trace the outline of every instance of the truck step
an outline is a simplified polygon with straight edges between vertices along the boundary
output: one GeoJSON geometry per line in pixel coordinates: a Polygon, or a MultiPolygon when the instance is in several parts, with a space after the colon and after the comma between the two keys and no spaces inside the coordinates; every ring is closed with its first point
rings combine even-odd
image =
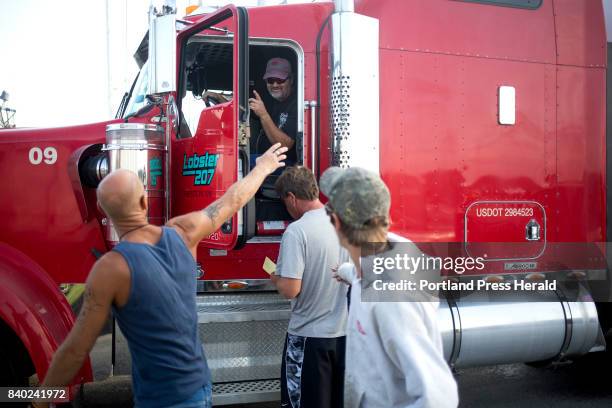
{"type": "Polygon", "coordinates": [[[276,293],[239,293],[235,294],[220,294],[200,295],[197,297],[198,315],[198,321],[200,324],[207,323],[222,323],[252,321],[279,320],[288,320],[290,316],[290,302],[284,299],[276,293]]]}
{"type": "MultiPolygon", "coordinates": [[[[272,380],[248,381],[241,382],[219,383],[213,384],[213,406],[280,401],[280,382],[277,378],[272,380]]],[[[103,407],[111,405],[116,406],[130,406],[132,402],[132,383],[130,375],[119,375],[91,383],[85,383],[76,396],[74,403],[75,407],[103,407]]]]}
{"type": "Polygon", "coordinates": [[[197,297],[199,329],[199,334],[204,346],[206,355],[214,383],[249,384],[254,381],[258,384],[263,380],[280,377],[281,359],[290,312],[290,303],[274,292],[245,292],[241,293],[201,294],[197,297]]]}
{"type": "Polygon", "coordinates": [[[220,383],[213,384],[213,405],[216,406],[236,404],[254,403],[276,401],[280,401],[280,381],[277,379],[271,380],[250,381],[227,383],[220,383]]]}

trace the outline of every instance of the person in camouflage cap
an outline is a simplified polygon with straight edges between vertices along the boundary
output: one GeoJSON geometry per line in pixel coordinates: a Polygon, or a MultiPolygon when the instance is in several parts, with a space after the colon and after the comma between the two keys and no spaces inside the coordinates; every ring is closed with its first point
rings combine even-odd
{"type": "MultiPolygon", "coordinates": [[[[350,304],[347,324],[344,398],[345,408],[407,407],[414,408],[456,408],[458,404],[457,385],[443,355],[442,339],[437,323],[438,301],[394,301],[389,295],[387,300],[373,301],[366,295],[377,289],[371,284],[373,273],[367,270],[368,260],[375,257],[387,260],[408,253],[418,256],[421,251],[409,240],[389,232],[390,192],[377,174],[361,168],[342,169],[333,167],[323,173],[320,180],[320,189],[329,199],[326,209],[342,246],[347,249],[353,261],[352,265],[343,264],[336,272],[336,277],[351,283],[350,304]]],[[[394,275],[397,271],[389,269],[388,274],[394,275]]]]}
{"type": "Polygon", "coordinates": [[[337,167],[331,167],[324,172],[320,180],[320,190],[329,200],[326,206],[328,214],[336,214],[341,221],[340,227],[349,243],[358,247],[362,247],[369,243],[386,241],[386,235],[390,222],[389,216],[390,204],[390,192],[385,184],[378,175],[365,169],[356,167],[345,169],[337,167]]]}

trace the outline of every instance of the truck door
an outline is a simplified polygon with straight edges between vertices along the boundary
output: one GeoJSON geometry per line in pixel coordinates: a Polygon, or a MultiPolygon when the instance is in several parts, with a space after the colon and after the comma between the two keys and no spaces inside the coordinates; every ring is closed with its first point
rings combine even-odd
{"type": "MultiPolygon", "coordinates": [[[[249,112],[248,107],[248,17],[246,9],[228,6],[200,20],[180,33],[177,40],[178,88],[177,100],[181,116],[179,130],[172,140],[171,153],[173,166],[171,184],[172,216],[203,209],[224,194],[231,185],[249,171],[249,162],[246,155],[241,152],[240,141],[245,144],[249,112]],[[206,97],[210,94],[215,94],[218,98],[206,97]]],[[[216,249],[231,249],[248,238],[243,223],[247,215],[244,210],[229,220],[218,230],[202,241],[200,245],[216,249]]]]}

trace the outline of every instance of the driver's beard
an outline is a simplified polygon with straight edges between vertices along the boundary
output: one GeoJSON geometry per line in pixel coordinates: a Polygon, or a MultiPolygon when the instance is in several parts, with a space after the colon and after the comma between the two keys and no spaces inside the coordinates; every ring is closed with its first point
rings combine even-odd
{"type": "Polygon", "coordinates": [[[271,97],[277,101],[281,102],[285,99],[282,91],[277,91],[279,92],[270,92],[271,97]]]}

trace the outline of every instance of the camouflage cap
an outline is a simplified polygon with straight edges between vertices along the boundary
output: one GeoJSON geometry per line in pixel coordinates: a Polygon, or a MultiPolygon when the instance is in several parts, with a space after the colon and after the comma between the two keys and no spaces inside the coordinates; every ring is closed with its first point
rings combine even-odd
{"type": "Polygon", "coordinates": [[[362,168],[355,167],[344,169],[337,167],[331,167],[322,174],[319,185],[321,192],[327,196],[330,204],[334,211],[345,224],[357,229],[363,229],[368,221],[378,216],[388,217],[390,207],[390,194],[388,188],[378,175],[362,168]]]}

